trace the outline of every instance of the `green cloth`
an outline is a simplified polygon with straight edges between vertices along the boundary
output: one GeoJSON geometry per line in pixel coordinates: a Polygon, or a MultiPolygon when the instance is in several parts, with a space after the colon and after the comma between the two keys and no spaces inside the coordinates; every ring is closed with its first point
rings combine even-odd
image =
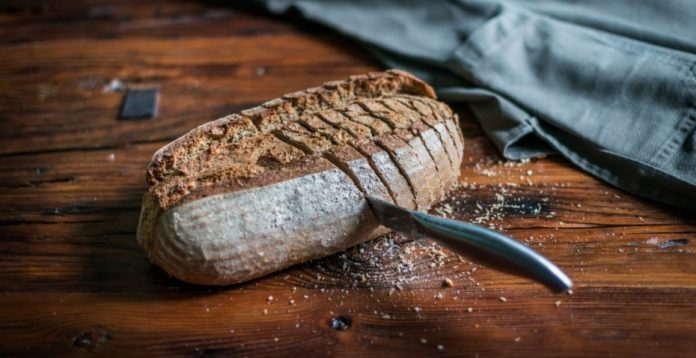
{"type": "Polygon", "coordinates": [[[467,102],[488,135],[507,159],[529,158],[556,151],[587,172],[629,192],[661,202],[696,210],[696,1],[600,0],[565,1],[553,0],[482,1],[328,0],[266,0],[256,2],[274,13],[294,12],[307,19],[323,24],[365,44],[386,66],[407,70],[432,84],[445,102],[467,102]]]}

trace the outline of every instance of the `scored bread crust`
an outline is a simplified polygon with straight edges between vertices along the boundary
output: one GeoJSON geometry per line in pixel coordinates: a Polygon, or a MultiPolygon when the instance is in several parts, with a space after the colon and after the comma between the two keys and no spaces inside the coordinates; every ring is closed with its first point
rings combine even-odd
{"type": "Polygon", "coordinates": [[[396,70],[355,76],[284,96],[261,105],[202,125],[157,151],[148,167],[146,179],[150,187],[144,196],[137,237],[152,262],[178,279],[199,284],[224,285],[242,282],[309,260],[324,257],[388,232],[374,217],[364,197],[370,195],[412,209],[425,210],[442,198],[457,180],[462,159],[463,141],[456,116],[447,105],[437,100],[431,87],[408,73],[396,70]]]}

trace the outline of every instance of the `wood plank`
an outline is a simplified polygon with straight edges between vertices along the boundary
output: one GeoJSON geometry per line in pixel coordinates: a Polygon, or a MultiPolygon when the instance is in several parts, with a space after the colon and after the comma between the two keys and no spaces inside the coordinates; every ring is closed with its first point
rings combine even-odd
{"type": "Polygon", "coordinates": [[[594,357],[616,356],[685,355],[695,352],[693,346],[681,346],[684,338],[674,332],[685,334],[694,326],[687,320],[674,320],[674,311],[693,316],[696,312],[688,301],[696,291],[675,292],[669,289],[610,289],[595,287],[561,299],[561,305],[555,306],[558,297],[529,290],[506,291],[507,302],[499,301],[501,291],[476,292],[469,290],[459,290],[456,308],[451,307],[449,294],[442,301],[418,299],[418,296],[433,295],[437,289],[389,294],[385,289],[374,290],[371,297],[353,289],[327,289],[323,291],[279,286],[258,285],[247,288],[208,293],[188,294],[174,290],[155,295],[82,294],[42,295],[43,304],[27,312],[27,301],[33,297],[26,294],[6,294],[1,311],[23,311],[21,319],[14,315],[0,323],[0,327],[23,340],[3,340],[0,349],[10,355],[94,353],[112,355],[150,355],[185,356],[205,354],[268,355],[302,354],[351,356],[388,352],[392,355],[495,356],[525,356],[530,355],[557,356],[580,355],[594,357]],[[347,330],[336,330],[329,327],[333,318],[341,315],[353,321],[347,330]],[[554,345],[553,351],[540,352],[537,347],[554,345]],[[334,307],[327,307],[325,302],[335,302],[334,307]],[[632,345],[621,344],[625,340],[632,340],[632,345]],[[270,293],[275,299],[269,303],[267,298],[270,293]]]}
{"type": "MultiPolygon", "coordinates": [[[[8,31],[0,31],[0,43],[15,44],[34,42],[37,34],[41,34],[42,40],[83,39],[87,38],[106,39],[121,37],[157,37],[161,38],[246,36],[260,34],[280,34],[298,30],[298,27],[271,18],[260,13],[246,12],[242,14],[223,6],[212,6],[207,2],[152,0],[146,2],[110,0],[69,2],[33,0],[7,0],[0,3],[0,22],[8,31]]],[[[307,31],[314,30],[312,26],[305,25],[300,28],[307,31]]]]}
{"type": "Polygon", "coordinates": [[[237,38],[156,40],[144,39],[80,40],[59,40],[14,46],[11,51],[0,51],[0,73],[6,78],[0,85],[0,105],[3,109],[0,125],[1,154],[22,153],[47,150],[115,146],[126,143],[171,140],[197,125],[227,114],[237,112],[269,99],[300,88],[315,86],[332,79],[366,71],[369,67],[354,62],[360,57],[347,55],[344,49],[330,47],[321,41],[294,34],[237,38]],[[129,85],[156,85],[161,87],[161,107],[158,119],[146,121],[116,121],[122,98],[121,92],[104,92],[104,88],[112,79],[118,79],[129,85]],[[259,77],[268,77],[269,81],[261,81],[259,77]]]}

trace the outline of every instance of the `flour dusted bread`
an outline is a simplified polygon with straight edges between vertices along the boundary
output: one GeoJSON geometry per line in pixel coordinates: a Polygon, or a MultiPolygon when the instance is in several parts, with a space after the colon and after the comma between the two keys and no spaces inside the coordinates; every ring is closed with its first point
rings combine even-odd
{"type": "Polygon", "coordinates": [[[176,278],[197,284],[224,285],[246,281],[295,264],[329,255],[388,232],[374,217],[365,199],[366,194],[409,208],[425,210],[442,198],[457,179],[462,158],[463,142],[456,118],[448,106],[436,100],[433,90],[426,84],[405,72],[391,70],[358,76],[287,95],[254,108],[204,124],[159,150],[154,156],[147,171],[148,190],[144,196],[137,237],[152,262],[176,278]]]}

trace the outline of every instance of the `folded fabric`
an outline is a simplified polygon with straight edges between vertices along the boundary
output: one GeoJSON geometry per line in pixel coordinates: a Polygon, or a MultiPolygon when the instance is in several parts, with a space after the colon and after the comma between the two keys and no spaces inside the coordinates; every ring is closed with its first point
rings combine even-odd
{"type": "Polygon", "coordinates": [[[626,191],[661,202],[696,210],[696,20],[696,7],[692,1],[585,0],[581,1],[539,0],[494,1],[314,0],[264,0],[256,2],[275,14],[293,11],[305,18],[330,27],[365,44],[385,65],[410,71],[433,85],[442,99],[452,102],[461,101],[469,105],[485,131],[507,159],[522,159],[556,151],[584,170],[626,191]]]}

